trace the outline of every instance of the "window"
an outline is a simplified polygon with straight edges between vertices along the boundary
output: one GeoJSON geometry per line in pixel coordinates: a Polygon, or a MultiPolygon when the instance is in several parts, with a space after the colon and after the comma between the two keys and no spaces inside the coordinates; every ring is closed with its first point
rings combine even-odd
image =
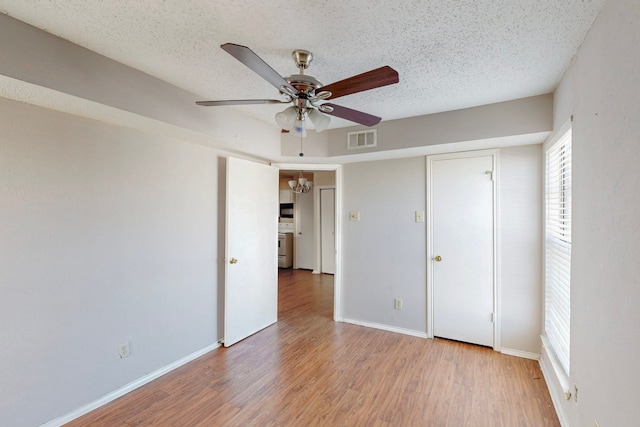
{"type": "Polygon", "coordinates": [[[567,376],[569,375],[570,351],[570,282],[571,248],[571,148],[572,133],[569,127],[551,146],[546,153],[546,182],[545,269],[545,333],[551,349],[567,376]]]}

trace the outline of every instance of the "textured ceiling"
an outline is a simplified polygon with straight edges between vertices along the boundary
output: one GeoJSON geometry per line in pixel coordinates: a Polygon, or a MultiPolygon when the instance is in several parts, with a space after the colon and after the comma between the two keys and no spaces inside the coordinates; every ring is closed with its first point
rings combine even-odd
{"type": "MultiPolygon", "coordinates": [[[[326,84],[388,64],[399,72],[400,84],[337,99],[335,103],[367,112],[389,120],[463,108],[548,93],[554,89],[605,0],[433,0],[397,1],[269,0],[138,0],[134,1],[72,0],[0,0],[0,11],[108,57],[143,71],[208,99],[274,98],[278,95],[275,89],[220,48],[221,43],[230,42],[248,46],[283,76],[298,73],[290,56],[292,49],[300,48],[312,51],[315,59],[307,72],[326,84]]],[[[262,105],[237,107],[210,107],[213,115],[216,108],[236,108],[275,126],[273,116],[283,106],[262,105]]],[[[332,127],[346,126],[352,123],[332,118],[332,127]]]]}

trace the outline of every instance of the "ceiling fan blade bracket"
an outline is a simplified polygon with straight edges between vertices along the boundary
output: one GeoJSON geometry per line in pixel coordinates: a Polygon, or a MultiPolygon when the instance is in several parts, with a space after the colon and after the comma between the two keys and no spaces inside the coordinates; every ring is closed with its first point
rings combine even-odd
{"type": "Polygon", "coordinates": [[[291,99],[294,99],[298,97],[297,91],[290,86],[282,85],[280,87],[280,92],[291,99]]]}
{"type": "Polygon", "coordinates": [[[318,110],[325,113],[329,113],[333,112],[334,109],[332,105],[328,104],[322,104],[317,106],[318,110]]]}
{"type": "Polygon", "coordinates": [[[322,91],[317,92],[313,97],[309,98],[310,102],[315,105],[316,102],[325,100],[331,97],[332,93],[328,91],[320,90],[322,91]]]}

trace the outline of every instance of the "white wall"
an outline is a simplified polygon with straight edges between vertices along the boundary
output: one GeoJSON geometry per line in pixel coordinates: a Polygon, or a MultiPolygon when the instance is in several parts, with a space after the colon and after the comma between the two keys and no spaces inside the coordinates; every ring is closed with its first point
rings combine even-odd
{"type": "Polygon", "coordinates": [[[217,181],[218,158],[214,150],[147,134],[0,98],[0,313],[0,342],[4,343],[0,358],[0,425],[33,426],[64,415],[132,381],[196,351],[216,343],[218,337],[216,228],[218,204],[217,181]],[[116,346],[128,340],[131,344],[131,357],[119,359],[116,346]]]}
{"type": "MultiPolygon", "coordinates": [[[[426,210],[426,164],[424,156],[412,158],[347,164],[343,168],[343,216],[344,320],[420,335],[426,335],[426,232],[424,223],[415,223],[415,210],[426,210]],[[403,299],[403,311],[393,309],[393,300],[396,296],[403,299]],[[360,222],[349,221],[349,211],[360,211],[360,222]]],[[[541,271],[541,177],[542,159],[540,145],[531,145],[500,149],[500,218],[499,231],[501,238],[500,267],[502,322],[501,344],[504,349],[532,357],[540,353],[541,271]]]]}
{"type": "Polygon", "coordinates": [[[555,95],[555,127],[559,128],[573,113],[573,156],[572,233],[571,352],[570,385],[579,387],[578,402],[564,401],[558,384],[547,377],[551,390],[559,405],[557,409],[570,426],[592,426],[595,418],[603,426],[636,426],[640,417],[640,390],[637,385],[640,380],[640,363],[637,356],[640,351],[640,262],[640,199],[638,195],[640,147],[640,57],[637,50],[640,37],[640,3],[636,0],[609,0],[589,32],[555,95]]]}

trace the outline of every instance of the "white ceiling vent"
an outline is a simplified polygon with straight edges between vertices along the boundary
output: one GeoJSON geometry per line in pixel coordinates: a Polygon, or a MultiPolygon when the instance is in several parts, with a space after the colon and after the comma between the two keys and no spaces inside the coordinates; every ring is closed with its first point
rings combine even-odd
{"type": "Polygon", "coordinates": [[[349,132],[347,136],[347,149],[349,150],[365,148],[373,147],[377,147],[377,132],[376,128],[371,130],[367,130],[355,132],[349,132]]]}

